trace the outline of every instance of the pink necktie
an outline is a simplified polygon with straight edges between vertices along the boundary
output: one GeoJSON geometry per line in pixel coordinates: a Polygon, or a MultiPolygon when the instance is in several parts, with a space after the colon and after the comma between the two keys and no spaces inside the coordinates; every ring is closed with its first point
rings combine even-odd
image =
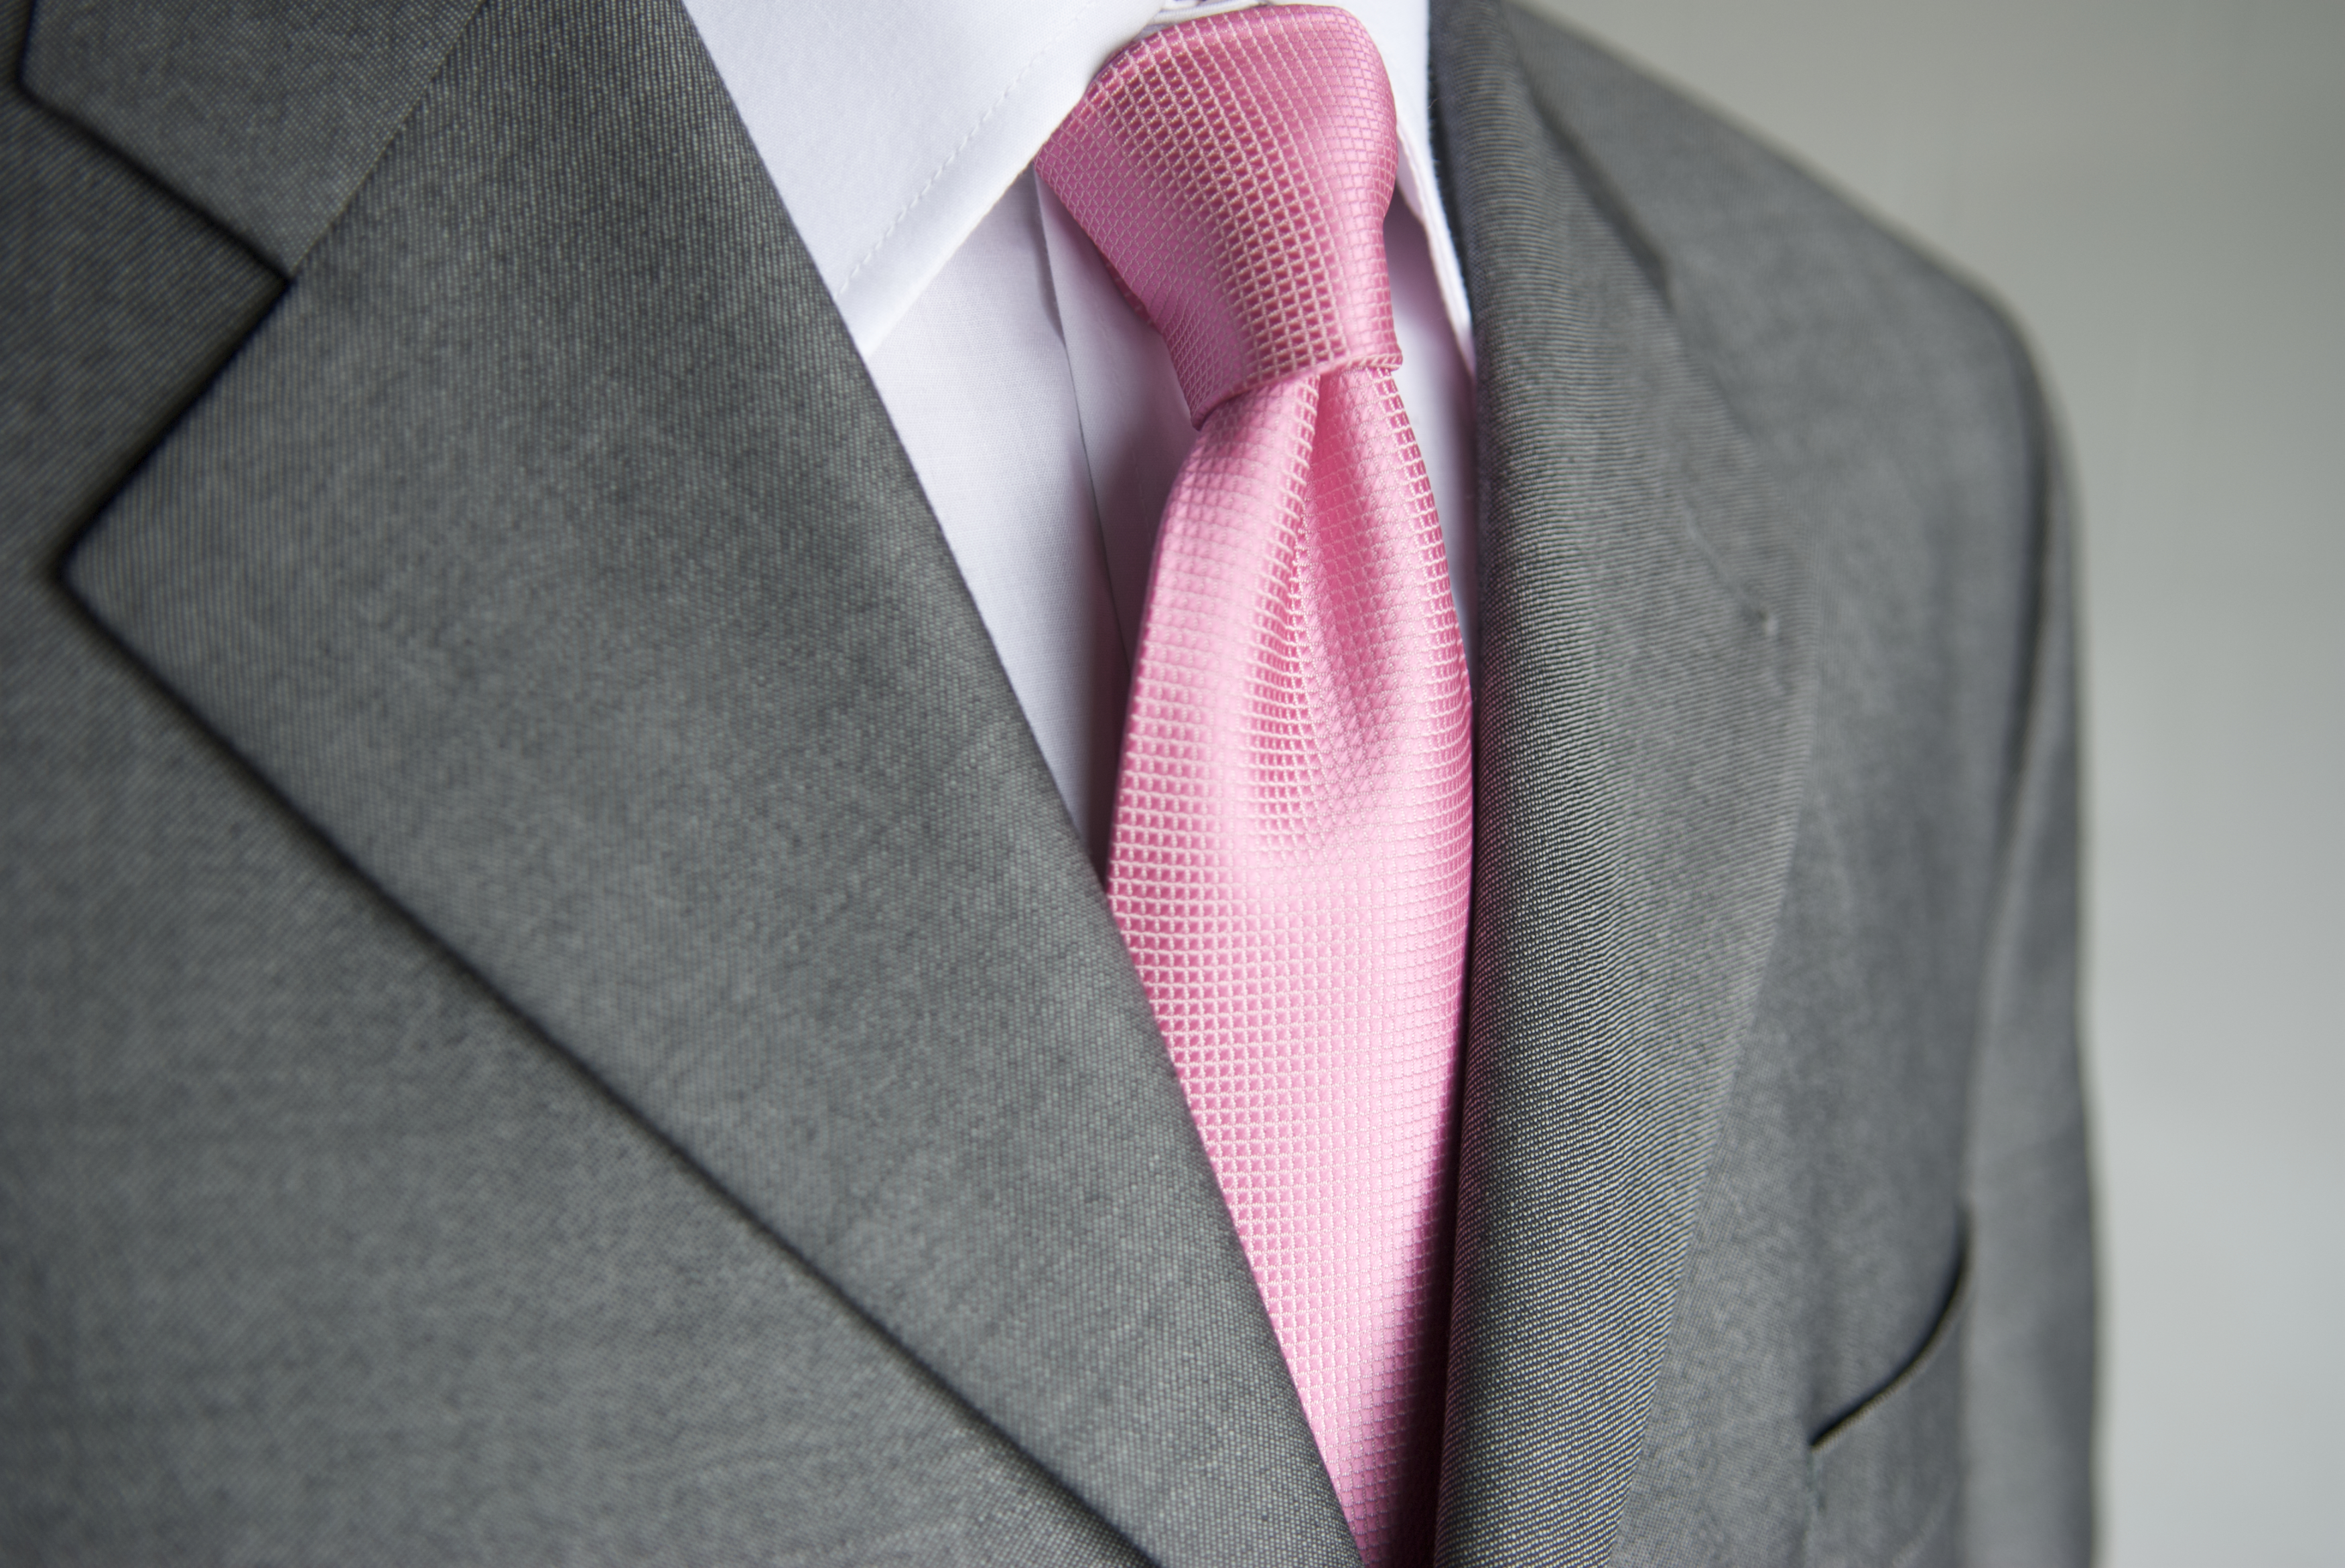
{"type": "Polygon", "coordinates": [[[1381,232],[1398,156],[1391,90],[1374,43],[1345,12],[1282,5],[1214,15],[1154,32],[1112,59],[1037,161],[1047,181],[1166,340],[1199,432],[1166,505],[1139,643],[1112,838],[1107,887],[1351,1527],[1370,1568],[1424,1556],[1439,1431],[1438,1286],[1471,852],[1470,698],[1434,498],[1391,372],[1399,361],[1381,232]]]}

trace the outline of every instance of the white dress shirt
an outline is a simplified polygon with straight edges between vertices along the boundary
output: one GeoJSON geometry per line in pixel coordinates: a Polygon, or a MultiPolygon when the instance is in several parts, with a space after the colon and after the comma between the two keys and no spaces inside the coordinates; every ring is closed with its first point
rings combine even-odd
{"type": "MultiPolygon", "coordinates": [[[[1094,248],[1030,172],[1030,163],[1109,56],[1155,21],[1226,7],[1213,0],[898,1],[835,6],[799,0],[685,0],[787,209],[867,363],[1071,816],[1098,863],[1104,859],[1129,676],[1158,520],[1193,429],[1162,341],[1127,307],[1094,248]]],[[[1346,5],[1375,38],[1393,81],[1401,139],[1399,196],[1386,224],[1402,366],[1396,378],[1430,472],[1469,657],[1475,645],[1470,331],[1461,277],[1437,194],[1430,147],[1426,0],[1357,0],[1346,5]]]]}

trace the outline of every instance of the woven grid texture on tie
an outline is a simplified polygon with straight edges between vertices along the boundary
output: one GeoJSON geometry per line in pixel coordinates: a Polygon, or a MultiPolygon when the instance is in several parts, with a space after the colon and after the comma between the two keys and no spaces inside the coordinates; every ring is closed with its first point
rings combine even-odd
{"type": "Polygon", "coordinates": [[[1286,5],[1212,15],[1149,34],[1108,64],[1037,165],[1169,349],[1200,434],[1167,501],[1140,636],[1110,850],[1109,900],[1133,956],[1347,1517],[1370,1568],[1421,1560],[1428,1549],[1438,1442],[1447,1174],[1471,856],[1470,694],[1432,490],[1391,372],[1399,360],[1382,238],[1398,157],[1391,86],[1367,33],[1343,11],[1286,5]]]}

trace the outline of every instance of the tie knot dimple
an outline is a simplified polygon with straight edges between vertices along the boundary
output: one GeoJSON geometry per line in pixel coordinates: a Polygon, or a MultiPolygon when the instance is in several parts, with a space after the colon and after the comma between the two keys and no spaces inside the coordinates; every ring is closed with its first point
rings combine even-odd
{"type": "Polygon", "coordinates": [[[1372,39],[1348,13],[1322,6],[1264,5],[1170,26],[1138,40],[1109,63],[1037,159],[1038,171],[1107,259],[1127,292],[1164,338],[1195,423],[1232,396],[1274,381],[1344,366],[1398,364],[1382,232],[1397,166],[1397,139],[1390,84],[1372,39]]]}

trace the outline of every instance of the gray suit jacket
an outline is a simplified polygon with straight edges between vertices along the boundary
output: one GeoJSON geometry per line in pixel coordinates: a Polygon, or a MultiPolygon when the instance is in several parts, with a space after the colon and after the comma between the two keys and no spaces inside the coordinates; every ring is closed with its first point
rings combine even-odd
{"type": "MultiPolygon", "coordinates": [[[[1344,1564],[1353,1549],[1104,900],[884,411],[686,19],[672,0],[48,0],[5,104],[5,557],[0,630],[0,1561],[1344,1564]]],[[[2043,409],[2015,337],[1987,304],[1777,159],[1568,35],[1473,0],[1436,22],[1439,130],[1477,319],[1483,539],[1476,899],[1439,1553],[1444,1563],[2076,1562],[2087,1553],[2092,1281],[2073,1027],[2075,823],[2068,556],[2043,409]]]]}

